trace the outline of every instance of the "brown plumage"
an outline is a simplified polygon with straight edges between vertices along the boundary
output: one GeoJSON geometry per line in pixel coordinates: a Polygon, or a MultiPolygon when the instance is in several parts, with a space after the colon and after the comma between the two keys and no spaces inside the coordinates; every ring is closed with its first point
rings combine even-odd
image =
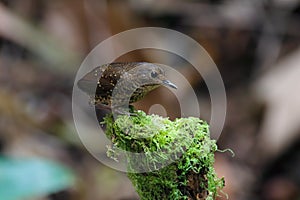
{"type": "Polygon", "coordinates": [[[95,105],[99,105],[111,107],[111,106],[115,107],[122,106],[135,102],[143,98],[147,93],[156,88],[162,85],[168,86],[176,89],[178,87],[166,79],[163,69],[159,65],[150,63],[142,62],[131,62],[129,63],[113,63],[107,64],[97,67],[91,71],[87,74],[81,79],[77,83],[79,88],[90,96],[94,102],[95,105]]]}

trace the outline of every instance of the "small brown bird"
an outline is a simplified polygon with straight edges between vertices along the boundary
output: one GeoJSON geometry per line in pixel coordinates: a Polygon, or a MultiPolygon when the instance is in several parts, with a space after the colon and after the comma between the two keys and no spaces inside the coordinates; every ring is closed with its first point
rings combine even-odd
{"type": "Polygon", "coordinates": [[[77,84],[79,88],[90,96],[95,106],[113,108],[127,106],[130,104],[142,99],[147,93],[162,85],[171,87],[175,89],[178,87],[165,78],[165,74],[163,70],[159,65],[151,63],[143,62],[131,62],[127,63],[113,63],[107,64],[97,67],[85,75],[83,78],[79,80],[77,84]]]}

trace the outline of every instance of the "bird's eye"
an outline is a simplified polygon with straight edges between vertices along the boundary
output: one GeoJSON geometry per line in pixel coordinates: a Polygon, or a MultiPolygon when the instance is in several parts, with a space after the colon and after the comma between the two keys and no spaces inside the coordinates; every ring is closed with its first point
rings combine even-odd
{"type": "Polygon", "coordinates": [[[152,73],[151,71],[151,76],[152,78],[156,78],[158,75],[158,73],[153,71],[152,73]]]}

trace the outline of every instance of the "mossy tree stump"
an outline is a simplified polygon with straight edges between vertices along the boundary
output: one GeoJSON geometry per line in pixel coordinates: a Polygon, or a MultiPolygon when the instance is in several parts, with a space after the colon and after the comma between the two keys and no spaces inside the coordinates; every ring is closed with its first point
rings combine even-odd
{"type": "Polygon", "coordinates": [[[224,187],[224,178],[218,178],[213,167],[214,161],[214,153],[217,149],[216,141],[211,139],[210,140],[209,127],[207,123],[197,118],[192,117],[186,118],[179,118],[174,121],[155,115],[147,115],[142,111],[134,111],[136,116],[119,115],[115,120],[111,114],[106,116],[103,123],[106,125],[106,135],[111,140],[113,145],[108,149],[108,156],[116,160],[118,159],[118,151],[115,149],[121,149],[127,152],[126,157],[128,169],[128,176],[142,200],[180,200],[185,199],[190,200],[215,199],[219,190],[224,187]],[[143,155],[141,159],[137,159],[136,154],[143,155]]]}

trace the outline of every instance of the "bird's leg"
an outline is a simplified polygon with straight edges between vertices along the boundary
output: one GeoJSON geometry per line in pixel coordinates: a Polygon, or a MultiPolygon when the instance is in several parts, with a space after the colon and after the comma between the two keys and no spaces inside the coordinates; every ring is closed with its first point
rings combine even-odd
{"type": "Polygon", "coordinates": [[[103,104],[97,103],[99,104],[94,104],[94,106],[98,109],[107,110],[111,111],[112,110],[111,106],[103,104]]]}
{"type": "Polygon", "coordinates": [[[132,112],[129,112],[134,110],[132,105],[129,105],[129,109],[127,106],[116,106],[112,107],[112,112],[117,113],[115,114],[125,115],[132,116],[136,116],[138,115],[132,112]]]}
{"type": "Polygon", "coordinates": [[[103,110],[109,110],[107,111],[113,112],[119,115],[138,116],[136,115],[138,114],[133,113],[134,109],[135,108],[131,105],[129,105],[129,108],[128,108],[124,106],[117,106],[111,107],[113,106],[98,103],[98,104],[93,105],[98,109],[103,110]]]}

